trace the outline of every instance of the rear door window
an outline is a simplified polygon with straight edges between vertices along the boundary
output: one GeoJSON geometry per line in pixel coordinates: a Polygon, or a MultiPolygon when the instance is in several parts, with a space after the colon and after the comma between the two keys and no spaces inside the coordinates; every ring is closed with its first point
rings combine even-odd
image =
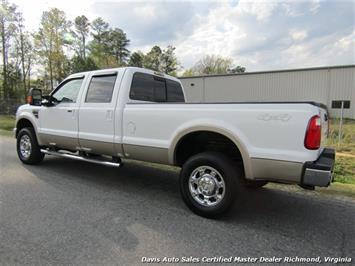
{"type": "Polygon", "coordinates": [[[90,82],[87,93],[85,102],[90,103],[110,103],[112,99],[113,92],[117,74],[111,74],[109,75],[103,75],[93,76],[90,82]]]}

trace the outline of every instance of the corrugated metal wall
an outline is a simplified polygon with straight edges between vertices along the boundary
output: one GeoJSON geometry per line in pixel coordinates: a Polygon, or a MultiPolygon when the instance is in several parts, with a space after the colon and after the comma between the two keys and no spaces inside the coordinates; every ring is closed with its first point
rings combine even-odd
{"type": "Polygon", "coordinates": [[[341,67],[336,67],[296,70],[260,72],[232,75],[221,75],[185,78],[180,78],[185,89],[188,102],[222,102],[245,101],[314,101],[323,103],[327,105],[332,116],[339,116],[340,111],[336,109],[331,109],[331,102],[334,100],[351,100],[350,109],[345,110],[344,115],[346,117],[355,119],[355,66],[345,66],[341,67]]]}

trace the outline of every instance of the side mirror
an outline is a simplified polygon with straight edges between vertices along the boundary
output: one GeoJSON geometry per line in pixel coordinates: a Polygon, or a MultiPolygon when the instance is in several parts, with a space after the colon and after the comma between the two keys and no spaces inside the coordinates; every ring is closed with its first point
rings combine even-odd
{"type": "Polygon", "coordinates": [[[54,105],[53,100],[52,102],[52,97],[49,95],[44,95],[46,96],[42,96],[42,105],[48,107],[50,107],[54,105]]]}
{"type": "Polygon", "coordinates": [[[36,89],[32,88],[29,92],[27,98],[27,103],[31,105],[40,106],[41,106],[42,98],[42,91],[40,89],[36,89]]]}

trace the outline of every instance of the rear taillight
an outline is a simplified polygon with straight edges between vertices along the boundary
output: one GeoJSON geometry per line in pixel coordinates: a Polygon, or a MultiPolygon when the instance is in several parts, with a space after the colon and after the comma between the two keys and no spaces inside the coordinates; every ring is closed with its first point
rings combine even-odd
{"type": "Polygon", "coordinates": [[[321,139],[321,119],[319,115],[315,115],[317,116],[313,116],[310,120],[307,129],[304,144],[307,149],[309,149],[314,150],[319,148],[320,147],[321,139]]]}

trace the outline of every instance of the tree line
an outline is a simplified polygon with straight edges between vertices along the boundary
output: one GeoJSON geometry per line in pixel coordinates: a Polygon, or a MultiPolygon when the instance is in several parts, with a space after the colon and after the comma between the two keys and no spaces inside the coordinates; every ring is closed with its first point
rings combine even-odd
{"type": "MultiPolygon", "coordinates": [[[[68,20],[64,11],[54,8],[43,12],[38,29],[32,33],[25,28],[23,14],[19,11],[17,6],[6,0],[1,0],[0,13],[0,42],[1,58],[0,101],[6,101],[10,99],[23,99],[31,87],[37,87],[49,91],[53,89],[59,82],[72,73],[112,67],[129,66],[143,67],[176,76],[178,71],[182,69],[175,54],[175,47],[170,45],[164,48],[155,45],[146,53],[139,51],[132,52],[128,49],[131,42],[124,31],[117,27],[112,27],[100,17],[91,21],[84,15],[78,16],[72,21],[68,20]]],[[[239,66],[234,67],[231,59],[213,55],[207,55],[199,61],[191,68],[184,71],[182,76],[244,72],[245,68],[239,66]]]]}

